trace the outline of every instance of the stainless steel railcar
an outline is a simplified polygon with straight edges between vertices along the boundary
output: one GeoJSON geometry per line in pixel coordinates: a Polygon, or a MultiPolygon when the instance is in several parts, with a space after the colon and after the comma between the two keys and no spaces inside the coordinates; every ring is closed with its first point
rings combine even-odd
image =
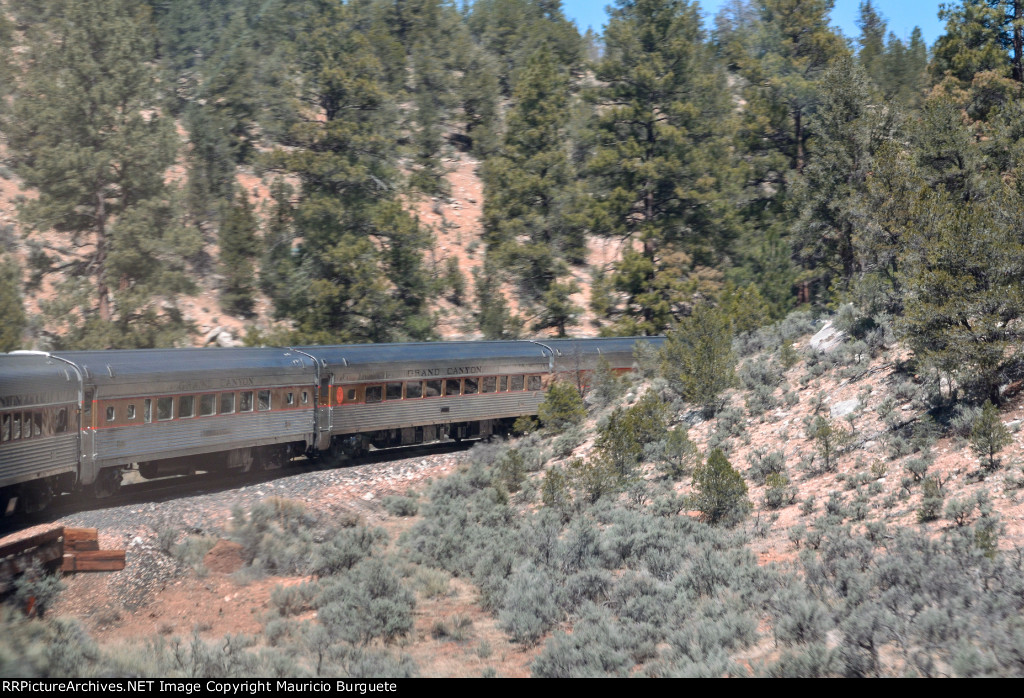
{"type": "Polygon", "coordinates": [[[195,349],[67,352],[19,352],[0,356],[0,502],[8,510],[18,500],[24,509],[40,508],[52,493],[90,487],[99,497],[117,490],[123,470],[136,466],[145,478],[203,470],[276,466],[303,452],[348,451],[489,435],[522,415],[535,414],[548,384],[560,374],[582,383],[604,356],[614,370],[629,370],[636,338],[574,340],[422,343],[281,348],[195,349]]]}

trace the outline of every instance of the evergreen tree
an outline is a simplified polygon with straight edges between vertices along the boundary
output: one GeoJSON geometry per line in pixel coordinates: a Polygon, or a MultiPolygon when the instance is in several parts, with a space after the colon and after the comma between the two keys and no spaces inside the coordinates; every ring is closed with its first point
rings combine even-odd
{"type": "MultiPolygon", "coordinates": [[[[825,76],[820,103],[812,122],[818,136],[813,145],[812,158],[791,188],[792,204],[799,214],[793,225],[792,239],[796,258],[804,265],[804,280],[817,280],[824,298],[830,293],[848,291],[855,276],[862,279],[865,273],[874,270],[879,259],[869,250],[874,211],[868,195],[867,179],[874,168],[876,153],[883,144],[897,137],[895,117],[890,109],[874,105],[870,100],[870,89],[865,70],[846,57],[837,60],[825,76]]],[[[880,271],[890,273],[894,270],[883,267],[880,271]]]]}
{"type": "Polygon", "coordinates": [[[583,45],[575,25],[563,15],[560,0],[478,0],[473,2],[467,17],[467,23],[474,37],[497,61],[497,76],[503,95],[511,95],[518,79],[518,73],[538,50],[546,50],[553,56],[561,70],[574,70],[582,60],[583,45]]]}
{"type": "Polygon", "coordinates": [[[22,348],[22,335],[26,326],[26,317],[21,296],[21,272],[16,262],[13,258],[0,257],[0,317],[2,321],[0,325],[0,352],[8,352],[22,348]]]}
{"type": "Polygon", "coordinates": [[[512,314],[509,308],[492,261],[488,256],[483,264],[473,271],[475,292],[477,302],[476,321],[485,339],[513,339],[519,336],[519,319],[512,314]]]}
{"type": "Polygon", "coordinates": [[[219,231],[220,259],[224,280],[221,292],[221,297],[226,311],[237,315],[246,316],[251,315],[253,310],[255,285],[253,259],[257,253],[257,223],[245,192],[240,189],[235,192],[235,198],[223,220],[219,231]]]}
{"type": "Polygon", "coordinates": [[[752,506],[747,494],[748,488],[741,474],[731,465],[723,452],[716,448],[709,454],[706,462],[696,467],[693,474],[694,493],[692,497],[692,506],[702,513],[702,519],[709,523],[731,525],[737,523],[747,516],[752,506]]]}
{"type": "Polygon", "coordinates": [[[619,333],[654,334],[664,330],[674,317],[684,313],[694,292],[695,270],[719,263],[736,231],[731,195],[734,171],[728,144],[733,111],[723,71],[714,63],[709,47],[704,43],[697,6],[682,0],[621,0],[613,10],[605,34],[606,54],[595,70],[599,86],[592,96],[598,107],[593,130],[594,150],[588,165],[590,184],[595,193],[590,211],[590,227],[597,233],[633,241],[639,249],[628,248],[612,279],[624,302],[613,309],[619,333]]]}
{"type": "Polygon", "coordinates": [[[279,310],[294,319],[304,341],[323,343],[378,341],[428,337],[432,326],[424,304],[429,285],[422,267],[422,254],[430,238],[402,206],[397,197],[401,181],[396,166],[397,153],[396,110],[386,88],[385,74],[366,36],[357,29],[358,19],[352,6],[311,4],[306,19],[308,31],[298,31],[294,48],[297,92],[293,95],[283,143],[291,148],[274,152],[271,163],[298,176],[302,189],[295,211],[296,228],[303,231],[304,241],[295,264],[307,281],[294,288],[279,310]]]}
{"type": "Polygon", "coordinates": [[[981,414],[977,418],[971,430],[970,439],[972,450],[980,457],[982,466],[991,472],[995,470],[1000,466],[996,456],[1001,450],[1013,442],[1012,436],[1007,428],[1000,419],[998,410],[990,401],[986,401],[981,414]]]}
{"type": "Polygon", "coordinates": [[[575,316],[566,298],[569,285],[555,283],[568,272],[564,260],[583,256],[584,242],[578,230],[570,224],[566,216],[573,173],[566,144],[565,113],[568,101],[568,78],[560,73],[549,49],[543,48],[531,56],[513,93],[514,104],[508,115],[506,135],[500,152],[486,162],[484,173],[485,189],[484,224],[489,256],[515,280],[523,306],[544,307],[537,329],[555,325],[564,336],[565,324],[575,316]]]}
{"type": "Polygon", "coordinates": [[[806,163],[806,146],[811,133],[806,122],[818,103],[821,82],[830,61],[846,52],[842,39],[829,26],[828,15],[833,6],[832,0],[767,0],[759,5],[761,21],[749,39],[750,44],[741,72],[751,87],[745,92],[750,102],[751,117],[759,120],[757,130],[773,149],[777,149],[787,156],[791,167],[800,172],[806,163]]]}
{"type": "Polygon", "coordinates": [[[707,416],[713,415],[720,403],[720,393],[735,384],[735,372],[736,358],[731,348],[733,332],[729,322],[722,312],[707,305],[700,305],[672,331],[668,335],[662,349],[661,372],[675,389],[687,400],[700,406],[707,416]]]}
{"type": "Polygon", "coordinates": [[[165,182],[165,171],[175,160],[177,144],[172,121],[161,113],[154,59],[153,29],[146,8],[132,0],[101,0],[91,3],[56,4],[53,21],[32,30],[26,72],[14,95],[12,111],[5,124],[13,165],[27,187],[38,190],[38,197],[26,201],[19,212],[28,229],[52,228],[67,235],[69,256],[84,247],[91,251],[62,265],[67,279],[50,311],[68,330],[64,345],[92,347],[150,346],[172,342],[183,333],[184,323],[173,305],[175,295],[192,290],[183,259],[198,250],[199,236],[181,226],[173,189],[165,182]]]}
{"type": "Polygon", "coordinates": [[[1024,29],[1024,0],[964,0],[959,4],[943,5],[938,16],[946,21],[946,32],[935,43],[932,69],[937,79],[949,74],[964,84],[969,84],[979,72],[991,71],[1011,77],[1020,84],[1024,79],[1022,33],[1024,29]]]}

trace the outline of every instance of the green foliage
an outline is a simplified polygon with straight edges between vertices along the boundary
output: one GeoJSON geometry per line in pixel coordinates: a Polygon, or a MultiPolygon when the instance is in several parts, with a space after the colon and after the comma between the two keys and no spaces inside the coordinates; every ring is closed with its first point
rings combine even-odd
{"type": "Polygon", "coordinates": [[[662,351],[661,373],[685,399],[701,407],[707,417],[715,413],[721,404],[721,392],[735,384],[735,372],[736,358],[731,346],[732,332],[730,324],[720,311],[705,305],[695,308],[692,315],[682,320],[668,335],[662,351]]]}
{"type": "Polygon", "coordinates": [[[769,509],[776,509],[789,504],[793,503],[796,492],[796,488],[790,486],[790,480],[785,474],[773,472],[768,475],[765,480],[764,506],[769,509]]]}
{"type": "Polygon", "coordinates": [[[1012,436],[1007,428],[1001,421],[998,409],[990,402],[986,401],[981,413],[975,421],[971,430],[970,439],[971,448],[979,458],[982,466],[987,470],[993,471],[999,468],[999,462],[996,456],[1001,450],[1013,442],[1012,436]]]}
{"type": "Polygon", "coordinates": [[[475,318],[478,326],[486,339],[512,339],[518,336],[519,319],[509,311],[507,301],[501,289],[500,279],[496,270],[496,264],[491,256],[487,256],[482,264],[473,271],[475,291],[477,300],[475,318]]]}
{"type": "Polygon", "coordinates": [[[839,455],[851,439],[852,433],[834,425],[826,418],[819,416],[814,419],[809,431],[809,436],[815,443],[820,461],[819,469],[823,472],[831,472],[836,469],[839,455]]]}
{"type": "Polygon", "coordinates": [[[321,594],[316,603],[318,619],[331,638],[364,647],[377,637],[387,644],[408,633],[413,627],[414,594],[405,588],[386,562],[371,558],[354,567],[349,573],[335,576],[322,584],[321,594]]]}
{"type": "Polygon", "coordinates": [[[708,456],[706,462],[695,469],[693,480],[695,492],[692,497],[692,506],[702,513],[702,519],[712,524],[733,525],[746,517],[752,506],[747,495],[747,486],[741,474],[732,467],[725,455],[720,449],[714,449],[708,456]]]}
{"type": "Polygon", "coordinates": [[[246,193],[239,189],[223,217],[218,237],[220,248],[220,258],[224,279],[221,295],[223,305],[226,311],[235,315],[248,316],[253,312],[255,285],[252,259],[257,255],[257,224],[246,193]]]}
{"type": "Polygon", "coordinates": [[[0,328],[0,352],[8,352],[22,348],[22,335],[25,329],[27,322],[21,295],[21,278],[20,269],[16,261],[4,255],[0,259],[0,318],[4,318],[0,328]]]}
{"type": "Polygon", "coordinates": [[[278,314],[292,318],[305,341],[315,343],[366,342],[429,337],[432,325],[424,304],[429,287],[421,258],[431,239],[397,198],[397,114],[393,95],[388,93],[385,66],[375,51],[388,43],[362,31],[356,5],[310,5],[298,21],[289,54],[294,78],[286,83],[293,91],[282,106],[278,127],[287,146],[268,155],[268,165],[293,173],[301,183],[300,199],[294,209],[295,226],[305,238],[294,262],[305,280],[290,287],[276,308],[278,314]],[[311,103],[316,105],[316,119],[307,111],[311,103]]]}
{"type": "Polygon", "coordinates": [[[655,465],[662,474],[671,481],[678,481],[691,472],[693,468],[699,460],[700,454],[696,444],[689,438],[687,429],[684,425],[680,425],[675,428],[667,431],[661,440],[648,442],[644,448],[644,458],[655,461],[655,465]]]}
{"type": "MultiPolygon", "coordinates": [[[[197,231],[183,227],[174,187],[167,182],[166,171],[175,161],[177,145],[173,122],[160,104],[153,28],[147,7],[132,0],[105,0],[53,8],[52,20],[31,27],[25,73],[18,83],[4,128],[13,167],[27,187],[39,193],[22,204],[19,214],[27,230],[56,230],[61,236],[58,248],[91,250],[87,254],[59,260],[67,280],[58,285],[58,298],[46,306],[46,314],[62,329],[61,345],[69,347],[111,348],[168,345],[183,335],[186,325],[175,305],[176,297],[193,289],[184,261],[201,246],[197,231]]],[[[56,259],[46,258],[43,273],[56,272],[56,259]]]]}
{"type": "Polygon", "coordinates": [[[577,424],[585,418],[586,412],[581,395],[577,387],[567,380],[560,380],[552,383],[549,387],[544,399],[538,407],[538,416],[544,426],[556,432],[561,431],[571,425],[577,424]]]}
{"type": "Polygon", "coordinates": [[[601,459],[606,460],[613,469],[624,481],[632,478],[644,455],[645,445],[659,441],[667,436],[666,420],[668,407],[654,391],[648,391],[630,408],[616,408],[609,416],[607,421],[600,429],[595,442],[595,450],[601,459]]]}
{"type": "Polygon", "coordinates": [[[725,74],[704,44],[698,7],[683,0],[628,0],[613,8],[604,35],[605,51],[595,70],[597,86],[590,97],[598,105],[590,135],[594,144],[587,167],[589,189],[595,193],[587,208],[588,226],[599,234],[642,242],[640,251],[628,245],[610,280],[617,296],[609,309],[617,334],[659,334],[688,309],[695,293],[711,294],[717,287],[717,276],[706,269],[723,255],[736,231],[735,207],[730,198],[735,186],[735,165],[728,148],[735,111],[729,99],[725,74]]]}
{"type": "Polygon", "coordinates": [[[917,517],[919,522],[923,523],[935,520],[940,516],[942,512],[945,495],[940,483],[934,477],[927,477],[922,482],[922,501],[920,506],[917,511],[917,517]]]}

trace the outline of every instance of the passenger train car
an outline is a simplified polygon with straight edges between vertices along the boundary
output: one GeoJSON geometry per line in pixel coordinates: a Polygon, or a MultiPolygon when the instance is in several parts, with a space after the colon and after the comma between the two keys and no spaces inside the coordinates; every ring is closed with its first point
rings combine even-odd
{"type": "MultiPolygon", "coordinates": [[[[485,436],[507,429],[516,417],[535,414],[549,383],[561,377],[583,382],[603,358],[616,372],[632,369],[635,338],[573,340],[452,342],[262,348],[0,353],[0,512],[40,510],[56,493],[87,490],[100,497],[116,492],[124,472],[133,467],[145,478],[202,471],[276,467],[301,454],[359,453],[368,449],[485,436]]],[[[642,338],[657,346],[662,338],[642,338]]]]}

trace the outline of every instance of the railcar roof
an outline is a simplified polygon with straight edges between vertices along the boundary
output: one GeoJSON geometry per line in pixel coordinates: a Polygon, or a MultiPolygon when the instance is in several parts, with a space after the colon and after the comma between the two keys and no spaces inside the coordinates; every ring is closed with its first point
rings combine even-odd
{"type": "Polygon", "coordinates": [[[310,363],[307,357],[291,350],[279,348],[183,348],[179,349],[159,349],[52,352],[57,356],[72,362],[86,370],[95,382],[100,383],[120,378],[129,380],[138,379],[158,379],[163,376],[179,376],[184,372],[197,374],[246,372],[258,374],[299,370],[310,363]]]}
{"type": "Polygon", "coordinates": [[[497,360],[547,357],[548,353],[541,344],[523,340],[505,341],[426,342],[410,343],[338,345],[324,346],[304,346],[295,348],[332,364],[358,365],[397,362],[436,362],[449,360],[456,361],[475,359],[490,359],[497,360]]]}
{"type": "Polygon", "coordinates": [[[72,400],[77,397],[78,385],[78,378],[73,368],[64,362],[42,354],[29,354],[0,354],[0,408],[9,402],[6,397],[33,395],[46,392],[55,392],[72,400]]]}

